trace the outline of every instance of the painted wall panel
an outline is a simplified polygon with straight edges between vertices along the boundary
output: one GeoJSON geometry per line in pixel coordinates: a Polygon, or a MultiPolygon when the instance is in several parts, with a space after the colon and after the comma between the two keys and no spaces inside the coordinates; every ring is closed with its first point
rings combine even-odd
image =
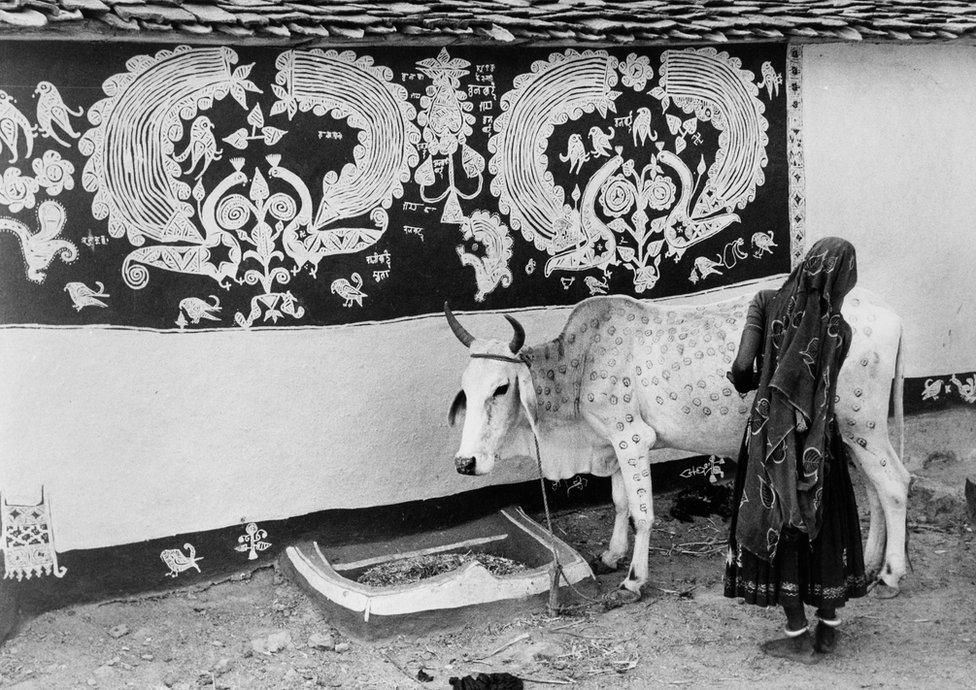
{"type": "MultiPolygon", "coordinates": [[[[458,437],[444,423],[466,356],[437,314],[448,297],[459,311],[521,309],[532,341],[555,336],[574,302],[604,291],[665,298],[745,284],[785,272],[798,245],[791,226],[790,113],[799,88],[784,45],[594,51],[452,47],[341,51],[216,46],[166,49],[129,43],[110,46],[0,42],[0,207],[0,446],[0,494],[20,504],[38,500],[42,485],[53,516],[58,550],[91,548],[327,509],[396,503],[533,477],[535,460],[519,454],[488,479],[461,478],[452,467],[458,437]]],[[[472,331],[509,337],[499,315],[468,313],[466,323],[472,331]]]]}

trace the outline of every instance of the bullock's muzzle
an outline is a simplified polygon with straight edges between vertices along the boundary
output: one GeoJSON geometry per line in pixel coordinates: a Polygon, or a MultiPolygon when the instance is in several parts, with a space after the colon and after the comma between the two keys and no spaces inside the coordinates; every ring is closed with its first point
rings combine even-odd
{"type": "Polygon", "coordinates": [[[476,459],[473,457],[455,457],[455,463],[456,469],[458,473],[466,475],[475,475],[476,459]]]}

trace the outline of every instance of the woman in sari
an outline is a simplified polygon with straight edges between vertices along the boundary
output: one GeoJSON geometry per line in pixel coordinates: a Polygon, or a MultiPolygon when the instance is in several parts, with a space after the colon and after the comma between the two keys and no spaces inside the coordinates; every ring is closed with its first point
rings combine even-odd
{"type": "Polygon", "coordinates": [[[836,647],[837,610],[849,599],[863,596],[866,591],[859,521],[845,450],[834,418],[835,382],[850,345],[851,329],[841,315],[842,300],[854,286],[857,275],[855,251],[851,244],[836,237],[818,240],[778,291],[761,291],[752,301],[737,357],[728,376],[739,392],[756,391],[738,462],[725,583],[725,596],[761,606],[782,605],[787,618],[786,637],[765,643],[762,650],[771,655],[811,663],[836,647]],[[803,605],[815,606],[818,625],[811,635],[803,605]]]}

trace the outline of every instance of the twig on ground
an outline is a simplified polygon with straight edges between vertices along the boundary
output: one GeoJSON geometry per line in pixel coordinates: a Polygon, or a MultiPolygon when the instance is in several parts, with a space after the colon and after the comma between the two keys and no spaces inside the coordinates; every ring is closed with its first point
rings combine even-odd
{"type": "Polygon", "coordinates": [[[523,676],[519,676],[520,679],[527,682],[531,682],[543,684],[564,685],[570,685],[576,681],[563,679],[546,679],[523,676]]]}
{"type": "Polygon", "coordinates": [[[487,654],[477,658],[476,660],[483,660],[491,657],[521,641],[529,637],[531,633],[524,633],[487,654]]]}

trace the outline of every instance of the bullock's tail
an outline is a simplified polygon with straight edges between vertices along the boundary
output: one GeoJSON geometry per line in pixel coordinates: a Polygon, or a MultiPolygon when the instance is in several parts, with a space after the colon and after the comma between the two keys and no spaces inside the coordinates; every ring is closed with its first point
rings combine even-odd
{"type": "Polygon", "coordinates": [[[893,414],[899,440],[899,459],[905,464],[904,447],[905,424],[904,419],[904,368],[903,364],[904,346],[904,330],[902,325],[900,329],[895,365],[894,381],[892,387],[892,396],[893,414]]]}

